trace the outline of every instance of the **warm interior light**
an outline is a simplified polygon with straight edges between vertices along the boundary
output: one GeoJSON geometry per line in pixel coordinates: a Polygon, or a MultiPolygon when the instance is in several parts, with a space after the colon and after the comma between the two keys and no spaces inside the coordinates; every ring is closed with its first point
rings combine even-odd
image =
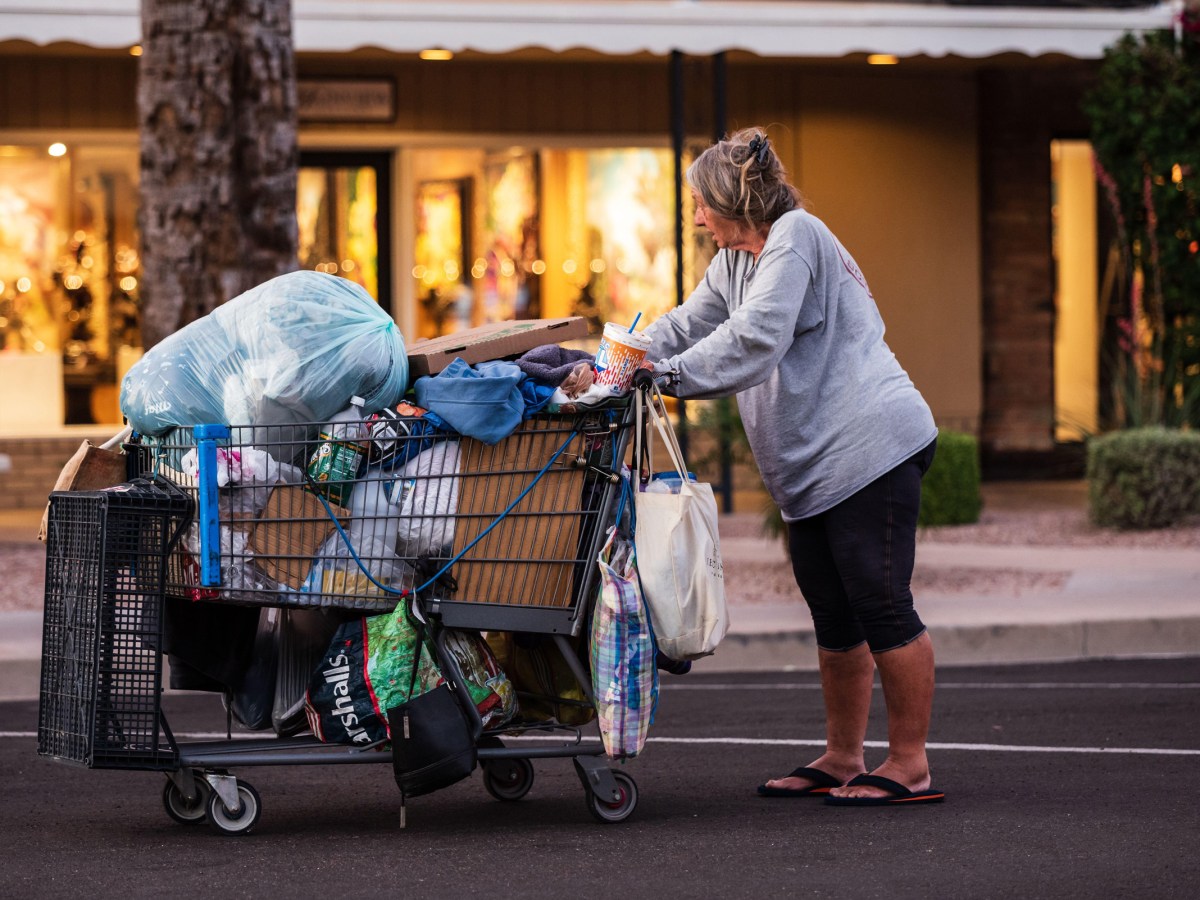
{"type": "Polygon", "coordinates": [[[67,151],[67,148],[65,144],[60,142],[55,142],[49,146],[48,151],[49,155],[56,157],[60,157],[65,155],[67,151]]]}
{"type": "Polygon", "coordinates": [[[439,48],[431,48],[420,51],[419,58],[423,60],[449,60],[453,58],[453,53],[447,49],[439,48]]]}
{"type": "Polygon", "coordinates": [[[895,55],[889,54],[871,54],[866,58],[869,65],[897,65],[898,59],[895,55]]]}
{"type": "Polygon", "coordinates": [[[143,54],[143,49],[141,45],[132,45],[129,49],[129,54],[135,57],[139,57],[143,54]]]}

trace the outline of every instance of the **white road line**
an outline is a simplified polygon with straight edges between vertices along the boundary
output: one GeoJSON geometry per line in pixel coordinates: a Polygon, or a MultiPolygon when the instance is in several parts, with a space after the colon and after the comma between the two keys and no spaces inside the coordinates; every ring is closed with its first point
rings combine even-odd
{"type": "MultiPolygon", "coordinates": [[[[1191,690],[1200,689],[1200,682],[1164,683],[1126,683],[1046,682],[1028,683],[938,682],[935,690],[956,689],[979,689],[1084,690],[1088,689],[1107,690],[1180,690],[1191,690]]],[[[685,684],[673,682],[660,685],[662,690],[739,690],[743,689],[762,690],[821,690],[821,685],[817,683],[693,683],[685,684]]]]}
{"type": "MultiPolygon", "coordinates": [[[[1075,747],[943,742],[927,743],[927,750],[962,750],[976,752],[988,752],[1177,756],[1200,756],[1200,749],[1101,747],[1075,747]]],[[[824,747],[824,739],[759,739],[735,737],[648,737],[648,743],[657,744],[755,746],[770,747],[824,747]]],[[[176,739],[191,740],[225,740],[225,733],[199,732],[178,734],[176,739]]],[[[544,741],[561,743],[567,741],[563,736],[547,735],[527,735],[520,738],[507,738],[511,740],[535,742],[544,741]]],[[[36,732],[0,732],[0,738],[36,738],[36,732]]],[[[864,746],[868,748],[887,749],[887,743],[880,741],[865,741],[864,746]]],[[[234,740],[262,738],[262,735],[238,735],[234,740]]],[[[599,740],[593,737],[585,737],[584,744],[594,744],[599,740]]]]}
{"type": "MultiPolygon", "coordinates": [[[[926,745],[928,750],[962,750],[992,752],[1090,754],[1090,753],[1128,755],[1195,756],[1200,756],[1200,749],[1145,748],[1095,747],[1068,747],[931,742],[926,745]]],[[[825,747],[825,740],[722,738],[688,738],[648,737],[648,743],[723,744],[743,746],[798,746],[825,747]]],[[[864,746],[868,748],[887,748],[887,742],[877,741],[865,741],[864,746]]]]}

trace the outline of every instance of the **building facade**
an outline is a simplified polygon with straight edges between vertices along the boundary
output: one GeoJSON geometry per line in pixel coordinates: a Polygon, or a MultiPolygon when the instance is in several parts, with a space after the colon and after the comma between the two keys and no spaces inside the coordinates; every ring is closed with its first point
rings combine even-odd
{"type": "MultiPolygon", "coordinates": [[[[888,325],[888,342],[928,400],[940,425],[975,433],[994,472],[1010,461],[1045,460],[1099,426],[1099,294],[1104,262],[1082,101],[1104,47],[1127,30],[1170,26],[1173,7],[1026,9],[963,5],[746,2],[416,3],[294,0],[300,107],[299,264],[357,279],[389,310],[409,341],[494,319],[586,314],[598,333],[604,321],[647,321],[677,302],[677,266],[687,290],[708,258],[675,182],[676,150],[684,162],[717,133],[750,125],[765,127],[810,205],[858,258],[888,325]]],[[[25,386],[5,407],[0,433],[119,423],[116,394],[120,376],[138,356],[137,113],[137,1],[115,0],[102,15],[80,2],[50,3],[35,16],[26,4],[0,0],[0,364],[7,384],[25,386]]]]}

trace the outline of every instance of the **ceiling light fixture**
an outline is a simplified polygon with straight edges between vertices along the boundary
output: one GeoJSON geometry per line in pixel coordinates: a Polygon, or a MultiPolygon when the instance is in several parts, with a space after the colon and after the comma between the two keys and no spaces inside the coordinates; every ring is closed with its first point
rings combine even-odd
{"type": "Polygon", "coordinates": [[[453,52],[443,48],[431,48],[420,51],[419,58],[423,60],[435,60],[439,61],[453,59],[453,52]]]}
{"type": "Polygon", "coordinates": [[[899,60],[897,56],[890,54],[871,54],[866,58],[869,65],[897,65],[899,60]]]}

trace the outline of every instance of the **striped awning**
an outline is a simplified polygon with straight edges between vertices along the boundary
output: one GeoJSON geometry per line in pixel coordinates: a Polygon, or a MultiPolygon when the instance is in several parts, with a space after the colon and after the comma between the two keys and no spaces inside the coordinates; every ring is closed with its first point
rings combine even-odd
{"type": "MultiPolygon", "coordinates": [[[[371,47],[406,54],[431,48],[501,54],[533,47],[556,52],[580,49],[621,56],[642,53],[664,55],[675,49],[695,56],[739,49],[765,57],[834,58],[862,52],[912,56],[981,58],[1012,52],[1033,56],[1061,54],[1077,58],[1096,58],[1123,33],[1172,28],[1183,0],[1132,8],[1007,6],[888,2],[784,2],[777,0],[498,0],[490,2],[431,2],[420,0],[293,0],[295,46],[298,52],[339,52],[371,47]]],[[[65,42],[100,48],[125,47],[140,42],[140,0],[0,0],[0,41],[24,40],[40,46],[65,42]]]]}

